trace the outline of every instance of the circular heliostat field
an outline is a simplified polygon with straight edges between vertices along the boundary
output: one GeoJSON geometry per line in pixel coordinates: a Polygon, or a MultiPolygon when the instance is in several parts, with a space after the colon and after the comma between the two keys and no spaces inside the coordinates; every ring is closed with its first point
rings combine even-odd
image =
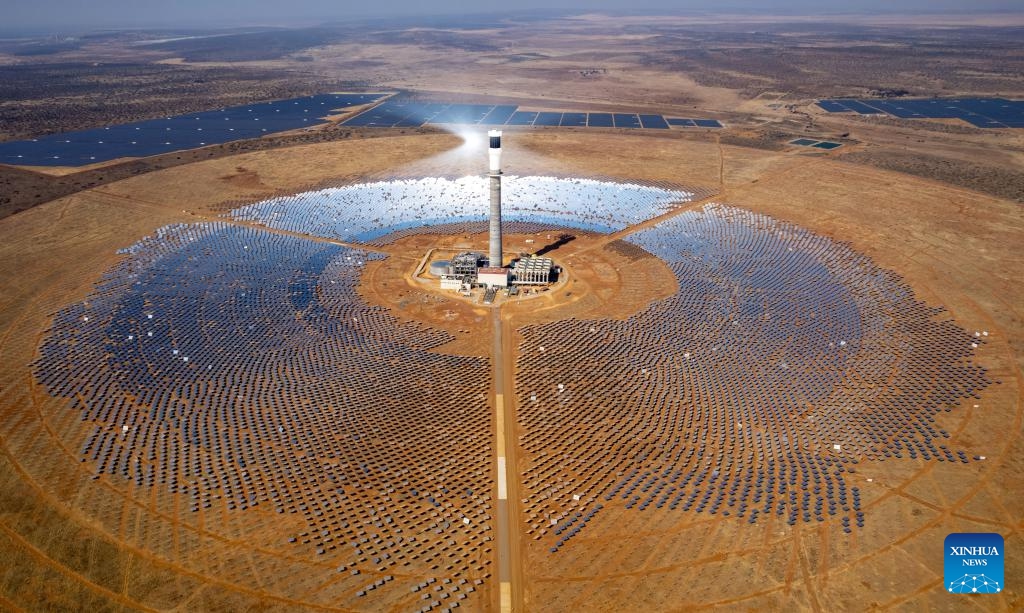
{"type": "MultiPolygon", "coordinates": [[[[217,222],[170,226],[128,248],[87,299],[58,311],[35,366],[35,377],[84,421],[84,429],[67,428],[66,442],[97,479],[109,480],[150,513],[149,522],[171,524],[164,509],[175,508],[176,551],[203,552],[207,538],[243,546],[252,561],[243,568],[225,562],[222,581],[247,585],[253,574],[273,575],[289,601],[355,609],[489,607],[494,581],[496,506],[493,356],[446,353],[453,334],[369,303],[359,291],[367,266],[390,256],[387,247],[404,236],[482,232],[484,219],[472,206],[484,200],[485,179],[422,179],[354,185],[277,198],[239,208],[217,222]]],[[[675,187],[547,177],[508,177],[505,192],[509,227],[523,231],[568,228],[608,236],[585,247],[615,250],[625,263],[614,272],[625,279],[658,259],[673,272],[678,288],[625,318],[554,316],[546,323],[512,320],[518,331],[513,370],[518,462],[513,468],[525,563],[536,576],[596,576],[604,560],[598,551],[615,551],[623,574],[645,568],[615,548],[643,513],[658,520],[645,529],[669,536],[703,518],[726,521],[752,534],[828,523],[850,539],[874,519],[857,475],[864,465],[930,460],[957,466],[971,461],[943,427],[942,417],[992,383],[971,356],[986,337],[965,332],[938,308],[923,304],[900,278],[842,243],[743,209],[714,204],[692,209],[693,192],[675,187]]],[[[495,333],[484,322],[474,334],[495,333]]],[[[415,300],[437,299],[421,289],[415,300]]]]}
{"type": "Polygon", "coordinates": [[[733,517],[751,524],[774,518],[787,523],[836,521],[849,533],[866,522],[858,488],[845,478],[861,462],[923,458],[955,463],[968,463],[967,454],[945,444],[950,435],[934,419],[990,384],[982,369],[970,363],[971,351],[981,342],[942,317],[942,311],[922,304],[899,278],[843,245],[794,226],[736,208],[709,205],[698,211],[686,211],[626,239],[669,264],[678,279],[678,293],[625,320],[566,320],[525,328],[517,362],[517,397],[524,449],[534,460],[522,477],[531,495],[526,506],[532,529],[557,552],[583,531],[588,521],[609,505],[639,511],[652,507],[733,517]]]}

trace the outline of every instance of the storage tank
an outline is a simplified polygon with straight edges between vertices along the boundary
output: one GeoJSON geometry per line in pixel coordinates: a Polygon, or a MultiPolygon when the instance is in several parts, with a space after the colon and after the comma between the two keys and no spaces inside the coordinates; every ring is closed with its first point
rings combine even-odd
{"type": "Polygon", "coordinates": [[[431,263],[429,267],[429,274],[436,277],[440,277],[442,275],[450,274],[451,266],[449,260],[438,260],[431,263]]]}

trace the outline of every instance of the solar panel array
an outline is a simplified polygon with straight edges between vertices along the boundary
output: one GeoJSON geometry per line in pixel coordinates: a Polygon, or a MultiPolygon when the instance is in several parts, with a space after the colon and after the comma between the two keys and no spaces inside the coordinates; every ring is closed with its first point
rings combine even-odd
{"type": "Polygon", "coordinates": [[[668,118],[667,121],[671,126],[688,127],[721,128],[724,126],[717,120],[711,119],[700,119],[678,118],[668,118]]]}
{"type": "Polygon", "coordinates": [[[491,529],[490,410],[486,395],[490,372],[487,359],[447,355],[432,350],[452,339],[446,332],[398,322],[382,308],[366,305],[355,290],[369,253],[249,228],[216,223],[168,227],[124,252],[129,257],[107,273],[88,298],[57,313],[35,366],[36,378],[92,426],[82,446],[81,457],[99,476],[119,477],[141,488],[161,488],[191,501],[191,512],[209,524],[217,517],[259,509],[303,520],[308,529],[281,536],[273,550],[312,557],[338,568],[335,580],[355,600],[369,593],[404,603],[405,610],[431,603],[448,608],[459,601],[484,609],[489,598],[472,593],[487,579],[491,529]]]}
{"type": "Polygon", "coordinates": [[[956,98],[952,99],[844,99],[822,100],[818,102],[818,106],[831,113],[854,112],[863,115],[885,114],[904,119],[945,118],[959,118],[979,128],[1024,128],[1024,101],[999,98],[956,98]]]}
{"type": "MultiPolygon", "coordinates": [[[[300,193],[243,206],[228,213],[233,219],[258,223],[269,227],[348,242],[359,242],[379,245],[396,237],[393,233],[402,230],[404,235],[414,231],[432,233],[444,231],[438,224],[483,222],[488,217],[489,185],[487,177],[469,176],[457,179],[429,178],[373,182],[300,193]]],[[[694,194],[663,184],[644,185],[581,179],[509,175],[502,178],[502,215],[504,223],[531,222],[601,232],[611,232],[664,213],[693,199],[694,194]]]]}
{"type": "Polygon", "coordinates": [[[800,146],[810,147],[827,150],[835,149],[841,147],[843,143],[839,143],[830,141],[821,141],[816,139],[802,138],[798,138],[789,142],[789,144],[800,146]]]}
{"type": "MultiPolygon", "coordinates": [[[[213,519],[258,508],[305,522],[273,550],[323,560],[338,572],[330,582],[353,603],[365,597],[404,609],[488,608],[490,600],[475,590],[490,581],[493,482],[489,360],[443,354],[449,333],[400,321],[359,298],[357,288],[365,263],[382,255],[225,222],[169,226],[124,251],[125,259],[105,274],[87,299],[57,312],[34,367],[36,379],[90,425],[79,453],[96,478],[113,477],[184,498],[208,530],[213,519]]],[[[863,460],[914,459],[968,464],[964,451],[949,447],[939,417],[992,383],[970,360],[982,342],[921,301],[901,279],[841,243],[743,209],[713,205],[676,215],[611,246],[644,267],[653,256],[668,264],[679,290],[625,320],[564,320],[522,328],[515,382],[526,531],[558,554],[604,508],[642,511],[650,507],[732,517],[749,522],[837,522],[848,534],[866,522],[858,488],[848,478],[863,460]]],[[[306,193],[239,208],[230,215],[276,228],[336,239],[388,243],[389,233],[434,232],[437,224],[482,223],[486,178],[382,181],[306,193]]],[[[694,195],[668,187],[548,177],[507,177],[513,224],[552,224],[603,231],[617,230],[671,210],[694,195]]]]}
{"type": "Polygon", "coordinates": [[[323,94],[307,97],[237,106],[216,110],[40,137],[35,139],[0,143],[0,163],[19,165],[52,166],[80,166],[127,157],[142,157],[247,139],[324,123],[323,117],[331,114],[333,110],[370,103],[379,99],[383,94],[323,94]]]}
{"type": "MultiPolygon", "coordinates": [[[[349,94],[322,94],[308,97],[245,105],[87,130],[44,136],[35,139],[0,143],[0,164],[43,166],[81,166],[130,157],[143,157],[231,142],[320,124],[335,110],[376,102],[385,94],[353,93],[349,94]]],[[[499,105],[420,102],[391,98],[345,121],[343,125],[354,127],[418,127],[428,124],[448,124],[496,126],[603,127],[647,129],[667,129],[671,126],[722,128],[721,123],[712,119],[668,119],[656,114],[563,112],[523,112],[515,105],[499,105]]]]}
{"type": "Polygon", "coordinates": [[[388,99],[375,107],[345,121],[344,125],[356,127],[417,127],[428,124],[461,124],[491,126],[578,127],[607,127],[641,129],[669,129],[671,125],[690,127],[722,128],[722,124],[712,119],[667,119],[657,114],[565,112],[559,111],[520,111],[516,105],[489,105],[409,101],[405,99],[388,99]]]}
{"type": "Polygon", "coordinates": [[[968,361],[979,341],[942,316],[942,312],[917,301],[908,285],[850,248],[787,223],[739,209],[711,205],[700,211],[686,211],[626,240],[669,264],[679,284],[678,292],[626,320],[565,320],[524,328],[517,361],[516,395],[526,466],[523,476],[527,530],[556,552],[584,529],[592,517],[606,507],[642,510],[650,507],[734,517],[752,523],[767,519],[786,523],[837,521],[848,533],[865,522],[858,489],[846,479],[862,459],[905,458],[967,463],[967,455],[942,443],[951,436],[936,423],[938,413],[949,411],[990,384],[983,370],[968,361]]]}

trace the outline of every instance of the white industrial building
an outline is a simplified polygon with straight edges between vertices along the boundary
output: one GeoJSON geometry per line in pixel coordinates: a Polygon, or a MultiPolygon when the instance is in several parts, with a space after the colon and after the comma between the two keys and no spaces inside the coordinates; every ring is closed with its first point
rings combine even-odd
{"type": "Polygon", "coordinates": [[[509,273],[508,269],[500,267],[483,267],[478,270],[477,279],[478,284],[490,287],[508,287],[509,273]]]}
{"type": "Polygon", "coordinates": [[[525,257],[518,260],[515,264],[513,271],[513,279],[512,283],[515,285],[547,285],[550,283],[553,264],[551,258],[537,257],[525,257]]]}
{"type": "Polygon", "coordinates": [[[462,276],[443,274],[440,277],[440,286],[442,290],[451,290],[458,291],[462,289],[464,282],[462,276]]]}

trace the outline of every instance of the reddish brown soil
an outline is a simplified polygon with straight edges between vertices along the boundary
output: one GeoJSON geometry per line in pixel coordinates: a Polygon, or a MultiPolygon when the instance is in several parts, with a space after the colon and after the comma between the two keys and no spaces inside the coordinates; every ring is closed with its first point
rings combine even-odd
{"type": "MultiPolygon", "coordinates": [[[[901,275],[923,301],[944,306],[961,327],[991,333],[976,359],[999,384],[986,389],[979,400],[942,417],[955,445],[987,460],[959,466],[920,461],[863,465],[857,475],[871,527],[845,535],[835,525],[755,525],[685,513],[605,513],[589,527],[573,558],[546,556],[522,528],[513,599],[530,610],[601,610],[710,608],[848,610],[868,607],[946,609],[962,604],[942,591],[942,538],[952,531],[997,531],[1007,536],[1007,589],[1000,595],[970,600],[978,609],[1019,610],[1024,573],[1021,504],[1024,499],[1024,384],[1024,290],[1020,285],[1024,215],[1019,204],[944,184],[792,151],[771,152],[676,138],[594,133],[535,132],[508,139],[508,165],[517,174],[557,172],[665,181],[702,188],[724,202],[768,214],[845,242],[901,275]]],[[[329,143],[250,153],[171,168],[97,187],[0,220],[0,440],[0,507],[4,578],[0,588],[0,604],[11,609],[317,610],[368,607],[353,597],[324,600],[337,574],[333,561],[275,544],[296,527],[262,512],[191,514],[176,496],[108,479],[93,480],[78,456],[84,429],[65,401],[49,397],[33,379],[29,365],[56,309],[84,297],[102,273],[119,259],[115,252],[165,224],[213,219],[226,201],[252,199],[341,177],[478,173],[475,161],[451,155],[455,137],[434,135],[329,143]]],[[[508,305],[509,329],[560,317],[628,316],[668,290],[664,269],[651,261],[646,278],[624,280],[619,269],[635,255],[600,238],[583,237],[552,254],[569,269],[571,281],[545,297],[508,305]]],[[[369,267],[364,295],[405,317],[448,329],[491,328],[487,311],[418,286],[406,277],[435,240],[421,236],[388,248],[392,258],[369,267]]],[[[488,350],[477,335],[461,333],[450,350],[478,355],[488,350]]],[[[470,236],[466,244],[482,247],[483,236],[470,236]]],[[[497,604],[498,583],[489,584],[497,604]]]]}

